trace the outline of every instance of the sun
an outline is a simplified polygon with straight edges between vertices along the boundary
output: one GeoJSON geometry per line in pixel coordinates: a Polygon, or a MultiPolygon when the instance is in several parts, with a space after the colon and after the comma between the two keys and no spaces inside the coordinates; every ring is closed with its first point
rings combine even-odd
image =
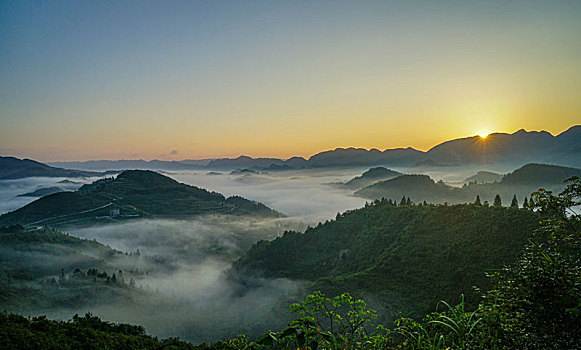
{"type": "Polygon", "coordinates": [[[479,134],[480,138],[484,139],[488,138],[486,137],[491,133],[487,131],[480,131],[479,133],[478,131],[478,136],[479,134]]]}

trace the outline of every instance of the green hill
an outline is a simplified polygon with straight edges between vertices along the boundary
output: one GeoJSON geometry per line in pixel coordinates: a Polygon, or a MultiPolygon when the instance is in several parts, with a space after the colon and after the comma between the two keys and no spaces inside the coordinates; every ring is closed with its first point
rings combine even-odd
{"type": "Polygon", "coordinates": [[[344,186],[350,189],[356,190],[373,184],[379,181],[391,179],[396,177],[402,175],[402,174],[396,171],[391,170],[384,167],[376,167],[368,170],[361,175],[362,176],[355,177],[344,184],[344,186]]]}
{"type": "Polygon", "coordinates": [[[482,183],[491,183],[498,182],[502,179],[502,175],[493,172],[485,171],[478,171],[477,173],[469,177],[464,180],[465,183],[473,182],[482,183]]]}
{"type": "Polygon", "coordinates": [[[385,201],[376,201],[374,204],[338,215],[336,220],[322,224],[303,233],[289,232],[271,242],[260,241],[242,258],[234,264],[233,272],[255,274],[267,277],[285,277],[293,279],[310,281],[312,290],[322,290],[332,295],[346,291],[369,300],[378,300],[379,307],[400,311],[405,315],[420,316],[432,310],[440,299],[455,301],[462,292],[470,303],[476,302],[480,293],[474,290],[473,285],[487,289],[489,281],[484,277],[486,272],[514,261],[533,230],[537,227],[539,219],[537,214],[528,210],[470,205],[440,206],[394,206],[385,201]]]}
{"type": "Polygon", "coordinates": [[[116,177],[99,180],[89,185],[84,185],[76,192],[61,192],[41,198],[15,211],[0,216],[0,225],[22,224],[27,225],[41,224],[48,225],[78,224],[115,221],[138,217],[152,217],[185,218],[203,214],[255,215],[269,217],[278,217],[282,215],[260,203],[239,197],[226,198],[221,194],[181,183],[152,171],[132,170],[123,172],[116,177]]]}
{"type": "Polygon", "coordinates": [[[416,202],[420,202],[425,200],[429,202],[442,202],[452,197],[452,188],[444,183],[437,183],[427,175],[403,175],[386,181],[381,181],[355,192],[355,195],[367,198],[380,198],[384,197],[399,200],[402,196],[411,197],[412,201],[416,202]]]}
{"type": "Polygon", "coordinates": [[[581,169],[559,166],[543,164],[528,164],[506,175],[505,175],[501,182],[504,185],[536,185],[541,184],[545,185],[554,184],[563,184],[564,180],[573,176],[581,176],[581,169]]]}

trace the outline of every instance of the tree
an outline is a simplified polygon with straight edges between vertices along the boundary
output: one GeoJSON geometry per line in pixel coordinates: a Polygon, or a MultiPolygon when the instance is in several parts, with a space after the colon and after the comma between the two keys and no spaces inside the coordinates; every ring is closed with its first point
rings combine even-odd
{"type": "Polygon", "coordinates": [[[515,194],[514,196],[513,194],[513,196],[510,207],[513,208],[518,208],[519,206],[518,201],[515,194]]]}
{"type": "Polygon", "coordinates": [[[479,195],[477,195],[474,204],[480,206],[482,205],[481,202],[479,195]]]}
{"type": "Polygon", "coordinates": [[[502,203],[501,198],[499,194],[497,194],[494,199],[493,206],[502,206],[502,203]]]}
{"type": "Polygon", "coordinates": [[[408,204],[407,203],[406,199],[405,195],[404,195],[401,200],[399,204],[400,206],[408,204]]]}
{"type": "Polygon", "coordinates": [[[412,204],[411,199],[412,198],[408,197],[406,203],[406,205],[411,206],[412,204]]]}
{"type": "Polygon", "coordinates": [[[523,203],[523,207],[524,209],[528,209],[529,205],[527,197],[525,195],[523,203]]]}
{"type": "Polygon", "coordinates": [[[581,343],[581,259],[581,216],[572,209],[581,204],[581,183],[577,176],[568,180],[569,184],[558,196],[554,196],[550,191],[540,190],[534,193],[533,206],[545,219],[516,263],[490,275],[497,286],[485,295],[486,303],[481,307],[487,331],[484,337],[489,339],[488,348],[496,348],[492,344],[502,344],[504,348],[533,349],[577,349],[581,343]]]}

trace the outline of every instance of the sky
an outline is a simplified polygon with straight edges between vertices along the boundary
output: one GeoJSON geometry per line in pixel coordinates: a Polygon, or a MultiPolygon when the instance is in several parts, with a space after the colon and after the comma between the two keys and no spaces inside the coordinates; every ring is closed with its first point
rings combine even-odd
{"type": "Polygon", "coordinates": [[[389,148],[408,147],[424,150],[446,140],[489,132],[513,132],[519,129],[546,130],[556,135],[581,121],[581,1],[244,1],[5,1],[0,2],[0,154],[47,161],[102,159],[196,159],[245,155],[281,157],[306,156],[337,147],[389,148]]]}

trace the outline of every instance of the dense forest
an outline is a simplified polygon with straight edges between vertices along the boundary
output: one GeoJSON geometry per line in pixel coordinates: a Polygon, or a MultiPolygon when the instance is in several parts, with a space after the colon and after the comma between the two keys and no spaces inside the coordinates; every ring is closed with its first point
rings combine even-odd
{"type": "Polygon", "coordinates": [[[474,306],[479,296],[473,285],[484,289],[489,286],[484,273],[514,261],[526,242],[531,232],[538,227],[539,215],[531,210],[469,204],[449,206],[441,205],[398,205],[389,200],[377,200],[363,208],[338,214],[336,220],[326,222],[303,232],[286,232],[283,236],[270,242],[262,241],[253,246],[248,254],[234,264],[234,269],[241,277],[254,273],[269,277],[284,277],[313,282],[311,290],[322,290],[329,294],[348,292],[353,295],[376,301],[373,306],[386,310],[382,314],[387,320],[402,315],[419,317],[430,311],[440,298],[452,303],[460,293],[464,293],[470,305],[474,306]]]}

